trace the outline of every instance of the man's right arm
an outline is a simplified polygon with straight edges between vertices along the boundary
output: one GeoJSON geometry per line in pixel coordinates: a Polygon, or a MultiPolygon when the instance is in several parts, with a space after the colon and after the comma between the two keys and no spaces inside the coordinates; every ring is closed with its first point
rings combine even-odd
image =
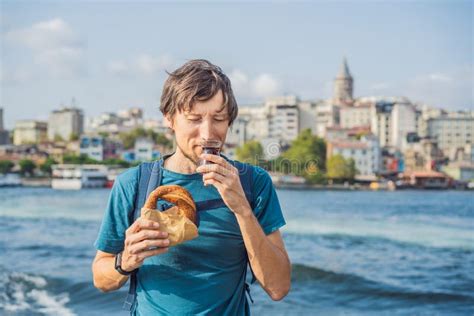
{"type": "Polygon", "coordinates": [[[93,279],[95,287],[104,292],[114,291],[120,288],[125,284],[129,277],[121,274],[115,269],[115,254],[106,253],[98,250],[92,265],[93,279]]]}
{"type": "MultiPolygon", "coordinates": [[[[158,223],[150,220],[139,218],[126,230],[121,266],[122,270],[127,271],[132,271],[140,267],[146,258],[167,252],[169,243],[168,237],[168,233],[160,231],[158,223]]],[[[114,291],[120,288],[125,284],[129,277],[121,274],[115,269],[115,256],[117,255],[98,250],[92,266],[94,286],[104,292],[114,291]]]]}

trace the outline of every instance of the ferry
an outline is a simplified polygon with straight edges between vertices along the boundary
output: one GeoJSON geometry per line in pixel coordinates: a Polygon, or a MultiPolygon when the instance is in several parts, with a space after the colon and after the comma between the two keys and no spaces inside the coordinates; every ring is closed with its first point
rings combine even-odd
{"type": "Polygon", "coordinates": [[[126,168],[114,167],[112,166],[111,168],[109,165],[107,177],[107,181],[105,187],[110,188],[112,188],[116,178],[119,174],[126,170],[126,168]]]}
{"type": "Polygon", "coordinates": [[[0,187],[10,187],[21,186],[22,184],[20,176],[17,174],[13,173],[1,174],[0,172],[0,187]]]}
{"type": "Polygon", "coordinates": [[[87,164],[83,165],[65,164],[52,165],[52,178],[51,185],[53,189],[78,190],[84,188],[101,188],[105,187],[107,180],[107,167],[103,165],[95,165],[87,164]]]}

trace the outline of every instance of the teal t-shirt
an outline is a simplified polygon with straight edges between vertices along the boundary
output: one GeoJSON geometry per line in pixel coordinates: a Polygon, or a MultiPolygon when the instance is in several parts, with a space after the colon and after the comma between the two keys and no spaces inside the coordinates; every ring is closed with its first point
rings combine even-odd
{"type": "MultiPolygon", "coordinates": [[[[245,278],[247,267],[246,250],[236,217],[227,207],[223,207],[200,212],[199,236],[195,239],[170,248],[167,253],[147,258],[139,269],[137,276],[137,302],[135,315],[249,315],[249,308],[245,292],[245,278]]],[[[130,225],[128,213],[133,211],[136,192],[138,187],[138,176],[139,166],[129,169],[117,177],[111,192],[108,204],[95,246],[98,250],[115,254],[123,250],[126,230],[130,225]]],[[[263,230],[267,235],[284,226],[285,222],[275,189],[267,172],[259,167],[253,167],[253,211],[263,230]]],[[[163,168],[162,185],[176,184],[186,188],[197,202],[205,200],[220,198],[218,191],[212,186],[203,186],[202,174],[181,174],[163,168]]]]}

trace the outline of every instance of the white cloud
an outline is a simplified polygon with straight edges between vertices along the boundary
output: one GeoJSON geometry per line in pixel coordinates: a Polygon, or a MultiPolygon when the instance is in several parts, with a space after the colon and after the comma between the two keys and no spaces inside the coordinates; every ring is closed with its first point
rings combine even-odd
{"type": "Polygon", "coordinates": [[[441,73],[430,73],[432,74],[422,75],[419,76],[413,79],[414,82],[430,82],[437,83],[435,82],[444,83],[448,83],[453,82],[453,78],[449,75],[441,73]]]}
{"type": "Polygon", "coordinates": [[[449,76],[444,74],[438,73],[435,73],[428,75],[429,80],[443,82],[450,82],[454,80],[449,76]]]}
{"type": "Polygon", "coordinates": [[[125,61],[119,60],[115,60],[107,63],[106,67],[107,71],[114,75],[128,75],[130,72],[130,67],[125,61]]]}
{"type": "Polygon", "coordinates": [[[82,62],[83,54],[82,49],[77,49],[70,47],[59,47],[53,50],[49,50],[42,52],[37,56],[37,60],[43,65],[47,67],[49,73],[56,77],[63,78],[73,78],[77,76],[84,70],[82,62]]]}
{"type": "Polygon", "coordinates": [[[252,84],[254,91],[257,96],[266,97],[274,96],[274,95],[278,93],[279,85],[278,81],[270,75],[268,74],[261,74],[254,80],[252,84]]]}
{"type": "Polygon", "coordinates": [[[464,108],[471,107],[474,101],[474,97],[472,88],[473,84],[473,74],[471,66],[464,68],[453,69],[447,73],[434,72],[430,74],[421,75],[414,78],[401,86],[400,90],[406,95],[411,98],[418,101],[422,101],[426,103],[447,108],[464,108]]]}
{"type": "Polygon", "coordinates": [[[33,59],[38,66],[43,67],[42,72],[42,77],[49,76],[64,78],[68,78],[75,77],[83,71],[83,61],[84,49],[82,44],[67,23],[60,18],[57,18],[40,22],[29,27],[10,31],[6,33],[5,38],[9,41],[27,47],[32,51],[33,59]]]}
{"type": "Polygon", "coordinates": [[[248,84],[249,80],[247,75],[242,71],[238,69],[234,69],[229,75],[229,80],[230,78],[234,90],[240,90],[245,89],[248,84]]]}
{"type": "Polygon", "coordinates": [[[17,42],[36,50],[46,50],[52,47],[70,46],[76,44],[77,40],[68,24],[59,18],[37,23],[27,28],[9,31],[6,35],[6,39],[17,42]]]}
{"type": "Polygon", "coordinates": [[[162,73],[166,70],[172,70],[176,66],[176,62],[171,55],[165,54],[158,56],[154,56],[147,54],[141,54],[128,61],[122,60],[114,60],[107,63],[106,67],[107,71],[114,75],[127,76],[132,75],[145,76],[149,76],[156,75],[162,73]]]}
{"type": "Polygon", "coordinates": [[[174,65],[174,61],[172,57],[168,55],[163,55],[156,57],[151,56],[146,54],[141,54],[143,55],[138,56],[135,63],[136,63],[137,69],[141,74],[146,75],[154,75],[161,71],[166,70],[174,65]]]}
{"type": "Polygon", "coordinates": [[[22,84],[27,82],[32,79],[33,79],[34,76],[32,72],[28,69],[24,67],[20,67],[16,69],[13,71],[5,67],[1,67],[0,70],[0,82],[7,84],[22,84]]]}
{"type": "Polygon", "coordinates": [[[261,74],[254,78],[250,78],[246,73],[239,69],[235,69],[229,74],[229,78],[231,81],[234,92],[238,98],[249,99],[260,99],[268,97],[277,95],[280,91],[280,84],[276,78],[269,74],[261,74]]]}

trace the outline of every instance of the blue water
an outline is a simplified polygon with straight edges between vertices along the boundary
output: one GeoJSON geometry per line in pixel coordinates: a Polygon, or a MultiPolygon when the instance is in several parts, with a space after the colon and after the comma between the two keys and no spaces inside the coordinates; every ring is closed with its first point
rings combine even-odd
{"type": "MultiPolygon", "coordinates": [[[[278,192],[288,225],[281,230],[293,265],[291,293],[281,302],[272,302],[256,284],[251,287],[255,303],[251,306],[254,315],[474,315],[474,196],[472,192],[444,191],[348,192],[279,190],[278,192]]],[[[126,289],[104,295],[92,286],[91,264],[95,251],[92,245],[96,236],[109,194],[108,190],[57,191],[41,188],[13,188],[0,190],[0,315],[127,315],[121,308],[126,289]]]]}

